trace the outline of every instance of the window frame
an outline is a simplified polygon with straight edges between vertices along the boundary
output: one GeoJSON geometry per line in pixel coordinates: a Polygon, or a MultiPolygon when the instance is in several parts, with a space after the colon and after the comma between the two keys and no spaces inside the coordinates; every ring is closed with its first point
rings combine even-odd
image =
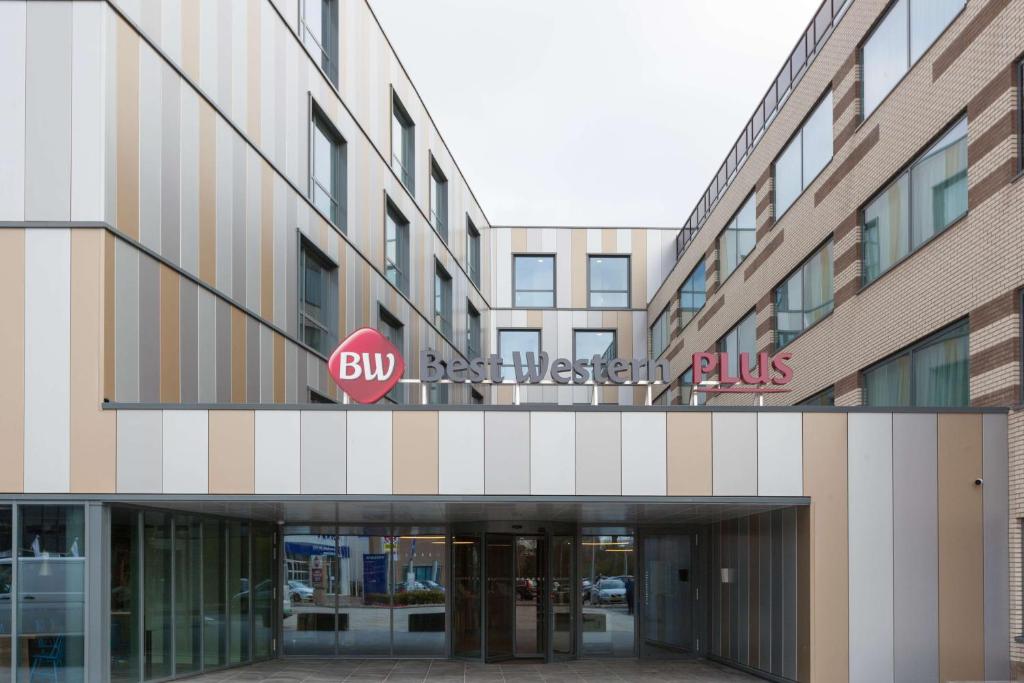
{"type": "Polygon", "coordinates": [[[581,333],[612,333],[612,353],[608,359],[617,357],[618,351],[618,330],[615,328],[591,327],[583,327],[581,328],[572,328],[572,359],[583,361],[587,368],[592,368],[591,358],[581,358],[578,354],[577,339],[577,335],[581,333]]]}
{"type": "Polygon", "coordinates": [[[428,194],[428,215],[430,225],[446,245],[449,243],[449,180],[440,167],[435,156],[430,154],[428,182],[429,189],[428,194]],[[437,197],[434,193],[440,193],[437,197]]]}
{"type": "Polygon", "coordinates": [[[521,309],[553,309],[557,307],[557,253],[513,253],[511,257],[512,259],[512,308],[521,309]],[[516,303],[516,296],[519,291],[526,293],[545,293],[549,290],[543,290],[527,289],[521,290],[518,288],[517,265],[517,259],[522,258],[551,258],[551,264],[552,288],[551,291],[551,305],[547,306],[521,306],[516,303]]]}
{"type": "Polygon", "coordinates": [[[967,338],[968,352],[965,357],[967,362],[968,390],[968,403],[965,407],[970,407],[970,355],[969,351],[970,337],[970,325],[967,317],[962,317],[896,351],[864,368],[860,372],[860,384],[864,393],[862,397],[862,403],[869,407],[892,408],[919,407],[916,401],[916,386],[913,380],[915,354],[944,340],[948,336],[953,339],[953,332],[962,329],[964,334],[954,336],[967,338]],[[867,374],[904,356],[910,356],[910,369],[911,377],[909,385],[910,391],[908,406],[870,406],[867,402],[867,374]]]}
{"type": "Polygon", "coordinates": [[[505,355],[502,349],[501,337],[503,332],[527,332],[536,334],[537,342],[537,354],[539,355],[543,348],[542,343],[542,329],[538,328],[529,328],[506,327],[496,329],[497,337],[497,349],[496,354],[500,357],[501,361],[499,368],[503,380],[507,381],[509,379],[504,377],[503,369],[507,367],[512,370],[512,380],[514,383],[514,363],[511,356],[506,359],[505,355]]]}
{"type": "MultiPolygon", "coordinates": [[[[757,246],[756,190],[752,190],[737,209],[715,239],[715,246],[717,253],[719,288],[728,280],[731,275],[739,270],[741,265],[757,246]],[[722,247],[722,241],[730,233],[749,232],[735,227],[740,214],[752,201],[754,209],[754,229],[749,231],[754,234],[754,243],[750,250],[738,259],[734,267],[726,274],[723,268],[722,247]]],[[[706,287],[706,271],[705,273],[705,289],[706,287]]]]}
{"type": "MultiPolygon", "coordinates": [[[[404,331],[405,325],[382,304],[378,303],[378,319],[377,330],[389,340],[397,348],[401,355],[405,356],[405,335],[404,331]],[[396,344],[381,328],[384,324],[396,330],[400,341],[396,344]]],[[[404,385],[398,383],[385,395],[385,399],[394,404],[399,405],[403,403],[405,399],[404,396],[405,392],[404,385]]]]}
{"type": "MultiPolygon", "coordinates": [[[[751,369],[756,368],[757,355],[759,351],[757,347],[758,336],[757,333],[757,314],[756,309],[750,309],[745,313],[723,334],[718,339],[715,343],[715,349],[718,353],[727,352],[725,347],[727,337],[734,332],[737,334],[737,353],[735,361],[737,370],[734,376],[739,376],[739,354],[743,352],[739,347],[739,327],[749,318],[753,318],[754,334],[753,342],[755,348],[747,353],[752,353],[755,364],[751,369]]],[[[722,368],[719,368],[719,377],[721,377],[722,368]]]]}
{"type": "Polygon", "coordinates": [[[337,340],[339,335],[338,320],[338,290],[339,266],[309,238],[300,231],[297,231],[299,239],[297,274],[298,278],[297,289],[297,303],[298,341],[306,348],[325,358],[330,354],[331,348],[321,349],[314,346],[307,341],[304,330],[307,319],[320,330],[325,338],[337,340]],[[306,291],[306,271],[305,262],[308,256],[319,264],[326,289],[324,308],[326,315],[326,321],[317,320],[306,313],[305,301],[306,291]]]}
{"type": "Polygon", "coordinates": [[[866,111],[865,102],[865,85],[867,81],[864,60],[864,49],[901,0],[892,0],[879,15],[869,29],[857,47],[857,66],[860,70],[861,76],[857,86],[858,90],[857,94],[860,104],[860,122],[862,123],[871,117],[900,85],[902,81],[927,54],[956,21],[967,7],[969,0],[964,0],[964,4],[936,36],[929,45],[924,48],[916,60],[912,59],[913,47],[911,41],[913,30],[911,23],[912,14],[910,8],[911,0],[906,0],[907,23],[906,46],[906,68],[888,91],[879,99],[877,104],[870,112],[866,111]]]}
{"type": "Polygon", "coordinates": [[[707,298],[707,285],[706,264],[703,256],[701,256],[699,263],[695,265],[678,289],[679,301],[680,327],[685,328],[691,321],[697,317],[698,312],[706,306],[707,298]],[[698,269],[702,269],[704,285],[700,292],[703,299],[701,306],[695,309],[685,308],[683,305],[683,293],[692,295],[696,293],[691,291],[686,291],[687,284],[695,277],[698,269]],[[691,314],[689,318],[683,320],[683,312],[691,314]]]}
{"type": "MultiPolygon", "coordinates": [[[[910,174],[925,158],[936,144],[963,121],[968,125],[963,140],[969,140],[969,121],[966,110],[962,110],[951,122],[945,126],[911,157],[909,161],[862,204],[858,210],[859,246],[859,258],[861,269],[859,292],[880,280],[935,239],[948,232],[952,227],[966,219],[970,214],[970,195],[968,190],[967,197],[968,205],[963,214],[915,246],[913,242],[913,182],[910,174]],[[869,281],[866,265],[866,210],[903,177],[907,177],[907,252],[893,262],[886,268],[878,272],[877,276],[869,281]]],[[[970,160],[968,143],[965,173],[969,183],[970,160]]]]}
{"type": "Polygon", "coordinates": [[[470,279],[479,290],[481,284],[481,233],[467,213],[466,219],[467,237],[466,255],[467,267],[466,269],[470,279]]]}
{"type": "Polygon", "coordinates": [[[600,310],[630,310],[632,301],[631,290],[632,264],[630,254],[613,254],[596,253],[587,255],[587,264],[586,279],[588,308],[600,310]],[[626,290],[594,290],[591,286],[592,263],[595,258],[606,259],[626,259],[626,290]],[[597,306],[593,304],[593,296],[595,292],[602,294],[626,294],[626,302],[624,306],[597,306]]]}
{"type": "Polygon", "coordinates": [[[324,110],[310,96],[310,115],[308,159],[308,196],[310,203],[316,211],[344,233],[347,233],[347,142],[330,120],[324,110]],[[333,144],[331,159],[332,175],[330,192],[317,179],[315,173],[315,133],[318,128],[333,144]],[[336,209],[337,215],[324,214],[316,205],[315,190],[318,186],[333,202],[332,209],[336,209]]]}
{"type": "Polygon", "coordinates": [[[656,360],[662,356],[668,348],[671,338],[671,305],[666,305],[655,319],[654,323],[649,326],[649,359],[656,360]],[[660,322],[664,322],[664,343],[659,351],[655,354],[654,335],[655,328],[660,322]]]}
{"type": "Polygon", "coordinates": [[[307,35],[320,51],[319,59],[315,60],[318,66],[328,78],[337,90],[339,86],[340,58],[340,10],[338,0],[300,0],[299,5],[298,31],[300,35],[300,42],[307,51],[311,53],[311,49],[306,41],[307,35]],[[323,12],[323,6],[328,5],[333,9],[330,13],[329,33],[322,41],[317,39],[309,28],[309,24],[306,20],[306,7],[309,2],[319,2],[323,12]],[[324,66],[324,59],[328,60],[330,68],[324,66]]]}
{"type": "Polygon", "coordinates": [[[385,207],[383,231],[383,236],[385,248],[383,252],[384,268],[384,278],[399,291],[408,296],[411,277],[410,252],[411,226],[405,215],[391,199],[385,193],[385,207]],[[387,233],[389,216],[396,227],[396,258],[402,261],[404,256],[404,263],[396,263],[388,259],[387,252],[387,246],[388,238],[387,233]],[[394,282],[388,276],[388,269],[389,263],[398,274],[398,281],[394,282]],[[400,238],[404,235],[404,240],[400,238]]]}
{"type": "MultiPolygon", "coordinates": [[[[835,311],[835,270],[834,239],[831,234],[825,241],[821,243],[777,284],[772,290],[773,320],[773,347],[776,352],[791,344],[817,325],[827,319],[835,311]],[[778,293],[789,281],[795,274],[800,273],[801,279],[801,295],[805,294],[807,290],[804,269],[823,250],[828,249],[831,244],[833,253],[831,258],[832,290],[831,307],[823,316],[809,325],[803,326],[799,332],[784,344],[780,344],[778,320],[779,316],[778,293]]],[[[801,315],[806,314],[806,308],[801,308],[801,315]]]]}
{"type": "Polygon", "coordinates": [[[1017,129],[1016,128],[1018,143],[1018,174],[1024,173],[1024,55],[1018,59],[1016,67],[1017,109],[1016,123],[1017,129]]]}
{"type": "Polygon", "coordinates": [[[389,166],[409,193],[415,196],[415,124],[407,109],[401,101],[392,85],[391,92],[390,132],[391,144],[391,160],[389,166]],[[396,161],[396,144],[394,132],[394,124],[397,120],[402,130],[400,145],[401,153],[397,161],[400,172],[395,169],[396,161]]]}
{"type": "Polygon", "coordinates": [[[433,297],[434,301],[433,312],[433,323],[443,336],[450,341],[454,334],[454,285],[451,273],[435,258],[434,279],[434,288],[433,297]],[[438,311],[439,301],[442,307],[447,307],[446,311],[438,311]]]}
{"type": "MultiPolygon", "coordinates": [[[[805,179],[804,154],[804,131],[811,118],[816,114],[827,98],[832,97],[833,107],[829,107],[829,115],[832,122],[831,127],[834,131],[835,122],[834,115],[834,94],[830,84],[819,97],[802,120],[794,133],[781,148],[779,152],[772,161],[771,167],[772,187],[771,201],[773,220],[777,224],[799,200],[809,187],[825,170],[834,158],[835,154],[835,145],[834,132],[830,137],[831,147],[829,159],[811,179],[805,179]],[[799,148],[801,189],[786,208],[780,214],[778,210],[779,205],[777,197],[778,183],[776,168],[778,160],[799,138],[799,148]]],[[[756,229],[756,214],[755,216],[755,231],[756,229]]]]}
{"type": "Polygon", "coordinates": [[[794,404],[798,406],[823,407],[835,406],[835,384],[826,387],[808,396],[794,404]],[[831,403],[824,403],[812,402],[819,398],[831,396],[831,403]]]}
{"type": "Polygon", "coordinates": [[[468,358],[482,357],[483,352],[482,337],[482,318],[478,309],[467,298],[467,318],[466,341],[466,354],[468,358]],[[471,343],[473,336],[474,319],[476,322],[476,349],[471,343]]]}

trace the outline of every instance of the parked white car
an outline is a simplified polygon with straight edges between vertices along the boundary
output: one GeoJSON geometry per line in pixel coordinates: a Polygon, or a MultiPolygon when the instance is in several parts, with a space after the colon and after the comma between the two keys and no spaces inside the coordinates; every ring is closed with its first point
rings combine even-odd
{"type": "Polygon", "coordinates": [[[590,594],[590,603],[596,605],[625,603],[626,599],[626,588],[623,580],[615,578],[607,578],[599,581],[591,587],[590,594]]]}

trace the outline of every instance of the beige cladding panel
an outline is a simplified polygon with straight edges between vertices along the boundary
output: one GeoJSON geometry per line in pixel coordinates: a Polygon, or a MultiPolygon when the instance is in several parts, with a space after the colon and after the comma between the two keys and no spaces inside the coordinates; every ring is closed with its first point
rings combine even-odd
{"type": "Polygon", "coordinates": [[[708,413],[678,413],[674,412],[667,415],[667,494],[681,496],[710,496],[712,492],[712,415],[708,413]]]}
{"type": "Polygon", "coordinates": [[[0,230],[0,310],[3,316],[3,323],[0,327],[0,492],[19,492],[23,490],[24,462],[23,458],[25,405],[24,387],[25,303],[25,232],[21,230],[0,230]]]}
{"type": "Polygon", "coordinates": [[[621,476],[622,450],[621,419],[619,413],[581,412],[576,415],[576,465],[576,495],[620,495],[622,491],[621,476]]]}
{"type": "Polygon", "coordinates": [[[393,493],[400,494],[434,495],[438,493],[438,412],[415,412],[395,411],[392,419],[393,437],[393,493]]]}
{"type": "Polygon", "coordinates": [[[209,490],[211,494],[252,494],[255,490],[255,415],[253,411],[231,410],[210,410],[209,415],[209,490]]]}

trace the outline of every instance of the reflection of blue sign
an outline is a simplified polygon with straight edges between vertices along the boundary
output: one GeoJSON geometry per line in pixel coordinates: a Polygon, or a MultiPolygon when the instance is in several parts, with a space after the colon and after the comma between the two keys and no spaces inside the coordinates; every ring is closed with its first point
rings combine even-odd
{"type": "Polygon", "coordinates": [[[364,594],[382,593],[387,593],[387,554],[363,554],[363,572],[364,594]]]}

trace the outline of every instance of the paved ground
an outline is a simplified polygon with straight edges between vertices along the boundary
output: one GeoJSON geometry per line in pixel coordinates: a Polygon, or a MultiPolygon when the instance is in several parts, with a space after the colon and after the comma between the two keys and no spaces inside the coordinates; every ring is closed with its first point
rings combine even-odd
{"type": "Polygon", "coordinates": [[[505,681],[516,681],[542,683],[602,683],[643,681],[660,682],[677,681],[717,683],[722,682],[748,682],[760,680],[741,672],[704,660],[657,661],[645,660],[584,660],[561,663],[543,664],[524,662],[486,664],[436,660],[292,660],[284,659],[203,675],[189,680],[198,683],[247,681],[257,683],[370,682],[374,681],[403,682],[462,682],[499,683],[505,681]]]}

